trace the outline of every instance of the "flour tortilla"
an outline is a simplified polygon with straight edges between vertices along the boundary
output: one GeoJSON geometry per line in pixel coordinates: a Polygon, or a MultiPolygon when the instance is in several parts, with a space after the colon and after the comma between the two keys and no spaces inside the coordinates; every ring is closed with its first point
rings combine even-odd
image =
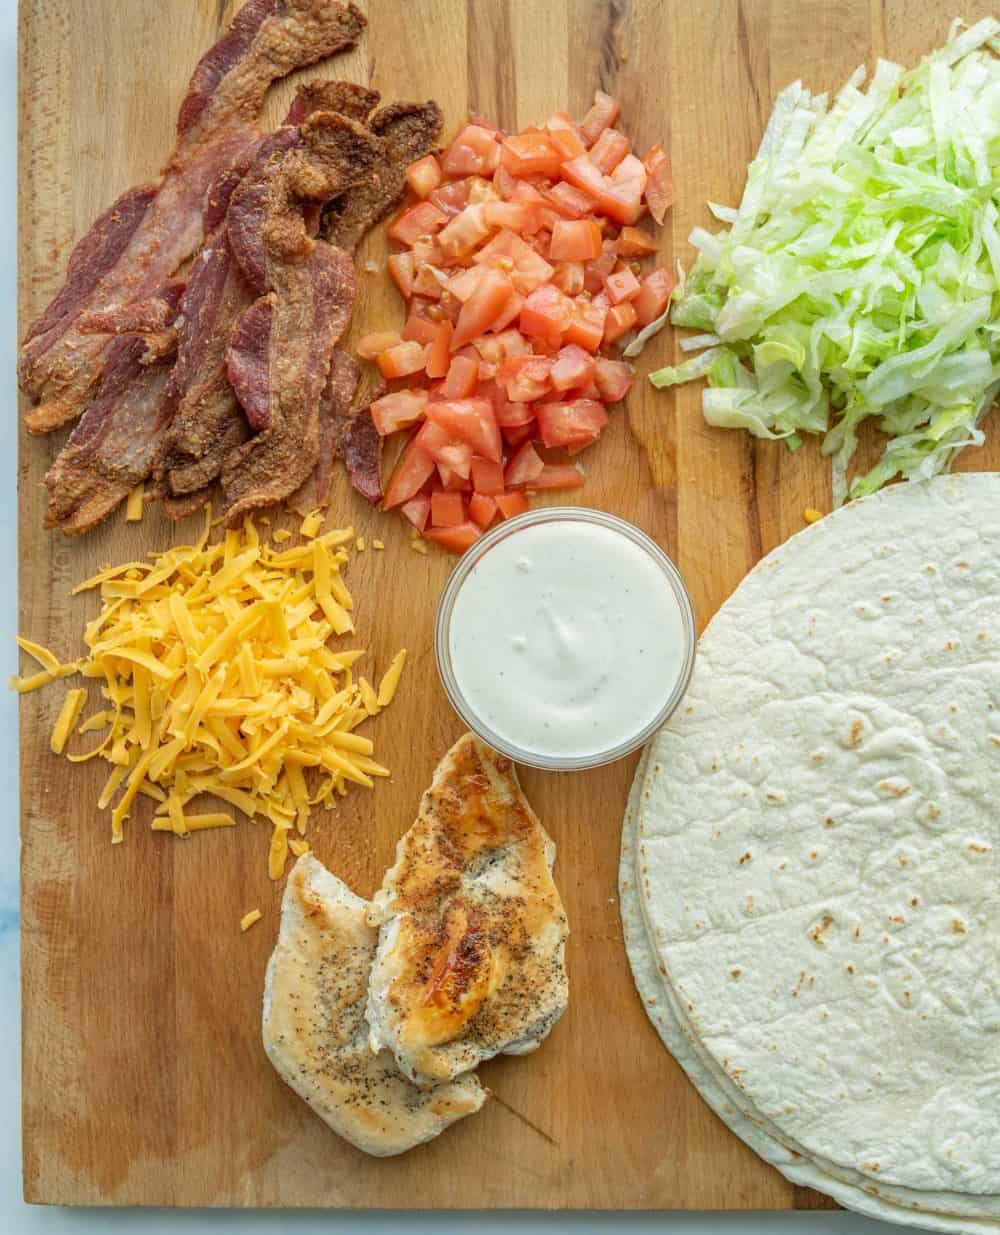
{"type": "Polygon", "coordinates": [[[999,922],[994,859],[998,829],[989,807],[999,785],[994,704],[1000,705],[1000,672],[989,662],[997,643],[999,537],[990,530],[1000,495],[997,476],[972,476],[901,487],[848,507],[799,536],[760,564],[706,631],[686,709],[657,739],[642,783],[642,906],[661,978],[727,1102],[776,1132],[782,1143],[890,1202],[996,1218],[1000,1160],[996,991],[999,922]]]}
{"type": "Polygon", "coordinates": [[[864,1215],[930,1230],[970,1235],[995,1235],[1000,1225],[988,1219],[916,1212],[910,1207],[896,1205],[827,1173],[810,1160],[788,1149],[729,1099],[720,1079],[703,1059],[696,1044],[675,1015],[673,998],[659,971],[649,942],[637,888],[635,860],[636,819],[642,772],[641,764],[631,794],[623,829],[619,889],[624,939],[637,990],[660,1038],[715,1114],[754,1151],[793,1183],[826,1193],[841,1205],[864,1215]]]}

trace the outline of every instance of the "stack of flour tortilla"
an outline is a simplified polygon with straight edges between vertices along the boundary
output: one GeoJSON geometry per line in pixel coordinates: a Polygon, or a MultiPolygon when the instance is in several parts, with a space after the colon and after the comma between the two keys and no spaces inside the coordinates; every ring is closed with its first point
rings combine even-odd
{"type": "Polygon", "coordinates": [[[760,563],[716,616],[702,638],[690,691],[679,710],[648,748],[637,773],[624,824],[620,882],[624,933],[637,986],[659,1035],[708,1103],[747,1144],[790,1178],[870,1215],[940,1231],[1000,1231],[1000,569],[1000,476],[981,473],[898,486],[843,508],[799,534],[760,563]]]}

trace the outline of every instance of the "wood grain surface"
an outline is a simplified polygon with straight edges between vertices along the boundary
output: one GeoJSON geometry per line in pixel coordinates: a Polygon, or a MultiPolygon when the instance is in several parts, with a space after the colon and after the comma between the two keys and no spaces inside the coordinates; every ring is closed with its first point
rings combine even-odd
{"type": "MultiPolygon", "coordinates": [[[[715,1119],[662,1047],[635,994],[622,945],[616,890],[620,819],[635,760],[576,776],[524,772],[524,788],[559,846],[556,873],[570,916],[571,1007],[538,1054],[481,1069],[494,1097],[483,1112],[401,1159],[373,1161],[337,1139],[277,1077],[260,1047],[260,997],[282,890],[266,878],[267,829],[255,824],[183,840],[151,832],[140,808],[121,846],[109,845],[109,820],[95,807],[104,767],[68,764],[48,753],[48,736],[63,695],[58,687],[24,698],[22,716],[24,1194],[29,1201],[69,1204],[781,1209],[827,1205],[765,1166],[715,1119]],[[241,936],[239,916],[259,905],[264,920],[241,936]]],[[[880,53],[909,63],[943,39],[955,6],[918,0],[384,0],[366,5],[371,25],[359,48],[321,72],[374,84],[389,98],[438,98],[451,131],[472,108],[513,127],[565,108],[580,116],[597,86],[621,96],[625,126],[640,148],[661,139],[672,153],[679,200],[662,233],[662,260],[689,259],[689,228],[709,222],[705,200],[735,201],[776,92],[795,77],[816,89],[832,88],[880,53]]],[[[95,216],[125,187],[155,175],[171,146],[176,110],[195,60],[215,39],[235,6],[218,0],[22,0],[20,137],[21,329],[28,325],[61,282],[68,251],[95,216]]],[[[795,453],[703,424],[696,389],[658,394],[641,381],[589,460],[585,501],[630,518],[657,538],[682,569],[702,626],[759,557],[801,527],[803,507],[830,508],[829,472],[813,446],[795,453]]],[[[349,568],[363,644],[377,673],[401,644],[411,655],[397,704],[369,727],[394,778],[313,822],[310,838],[319,857],[361,894],[375,889],[437,760],[461,731],[435,678],[432,613],[451,561],[412,553],[400,521],[367,509],[338,474],[330,520],[385,539],[385,553],[358,555],[349,568]]],[[[84,540],[44,532],[42,477],[62,438],[22,439],[19,460],[21,630],[68,657],[76,654],[94,597],[69,598],[71,586],[99,567],[191,536],[153,511],[137,526],[116,517],[84,540]]],[[[385,275],[363,276],[353,336],[402,317],[385,275]]],[[[642,372],[679,354],[668,331],[643,356],[642,372]]],[[[1000,465],[996,444],[962,460],[968,468],[1000,465]]],[[[269,102],[269,120],[276,121],[292,87],[287,82],[269,102]]],[[[360,259],[384,257],[384,238],[373,236],[360,259]]],[[[970,21],[991,10],[978,0],[963,7],[970,21]]]]}

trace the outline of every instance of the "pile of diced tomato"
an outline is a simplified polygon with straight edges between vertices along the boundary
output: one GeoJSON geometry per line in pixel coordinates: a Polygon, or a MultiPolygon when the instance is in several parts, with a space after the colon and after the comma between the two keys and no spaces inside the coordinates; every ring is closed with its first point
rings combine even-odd
{"type": "Polygon", "coordinates": [[[358,353],[377,364],[384,378],[402,383],[370,406],[375,425],[382,437],[406,431],[409,436],[385,492],[384,509],[398,508],[419,532],[453,552],[463,552],[496,520],[523,512],[531,492],[578,487],[585,478],[571,458],[596,440],[608,422],[607,405],[621,401],[635,380],[631,365],[601,352],[662,316],[675,282],[664,268],[642,273],[637,260],[656,251],[656,241],[639,223],[647,212],[660,223],[674,198],[668,157],[658,145],[640,159],[616,124],[619,102],[600,91],[581,124],[560,112],[538,127],[510,136],[474,116],[439,158],[431,154],[410,165],[406,176],[413,198],[387,229],[401,249],[388,258],[390,272],[409,310],[402,332],[381,332],[364,337],[358,353]]]}

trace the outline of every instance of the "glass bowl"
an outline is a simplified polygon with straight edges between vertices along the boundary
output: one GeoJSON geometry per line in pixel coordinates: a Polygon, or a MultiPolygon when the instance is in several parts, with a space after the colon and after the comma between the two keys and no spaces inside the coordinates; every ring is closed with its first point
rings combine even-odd
{"type": "Polygon", "coordinates": [[[451,574],[439,600],[435,628],[435,654],[439,674],[450,703],[466,725],[494,749],[523,765],[549,770],[577,770],[600,766],[617,760],[644,745],[667,720],[683,698],[693,670],[697,635],[693,608],[685,585],[674,563],[651,538],[634,525],[613,515],[585,507],[563,506],[536,509],[500,523],[474,543],[459,560],[451,574]],[[571,521],[588,522],[616,532],[643,550],[659,569],[677,601],[684,641],[677,681],[653,718],[627,738],[608,749],[577,756],[545,754],[520,746],[500,736],[482,719],[464,695],[455,673],[451,652],[451,620],[458,595],[475,566],[500,543],[505,542],[532,526],[571,521]]]}

